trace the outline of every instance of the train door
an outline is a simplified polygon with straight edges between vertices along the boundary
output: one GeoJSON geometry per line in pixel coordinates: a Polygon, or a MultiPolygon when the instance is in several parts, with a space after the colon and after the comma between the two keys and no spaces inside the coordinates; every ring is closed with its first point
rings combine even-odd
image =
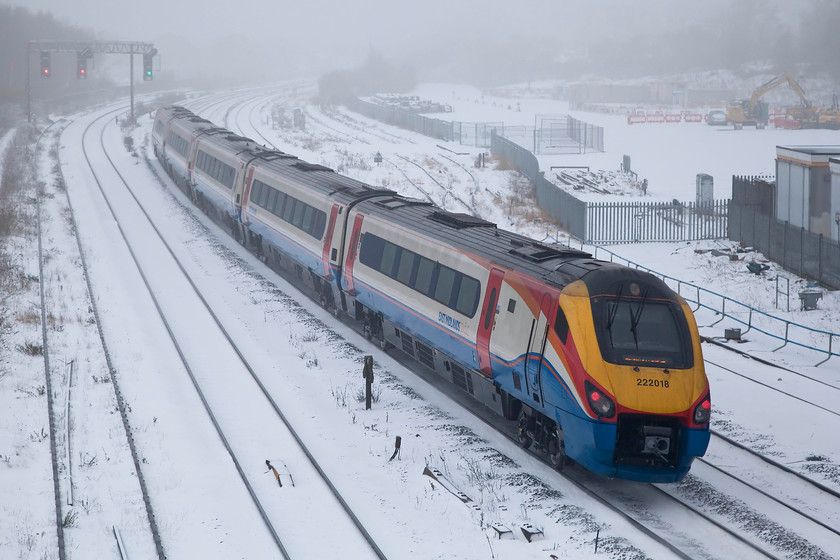
{"type": "Polygon", "coordinates": [[[247,213],[248,209],[248,202],[250,198],[251,189],[255,167],[250,166],[245,180],[244,187],[242,190],[242,196],[240,208],[241,210],[239,218],[243,224],[247,224],[249,217],[247,213]]]}
{"type": "Polygon", "coordinates": [[[525,362],[525,370],[526,382],[534,402],[538,403],[542,402],[540,378],[546,342],[549,329],[549,319],[552,308],[552,297],[546,292],[542,297],[538,317],[533,320],[530,334],[528,351],[525,362]]]}
{"type": "Polygon", "coordinates": [[[364,218],[364,214],[356,214],[352,228],[349,245],[346,249],[346,255],[343,265],[339,267],[338,276],[338,280],[344,282],[338,286],[343,291],[351,295],[355,295],[355,289],[353,275],[353,268],[356,260],[362,225],[364,218]]]}
{"type": "Polygon", "coordinates": [[[331,261],[336,261],[338,249],[333,247],[333,236],[337,218],[339,211],[339,205],[335,202],[331,208],[323,243],[322,258],[324,274],[325,279],[330,280],[333,278],[331,266],[331,261]]]}
{"type": "Polygon", "coordinates": [[[491,270],[487,284],[482,310],[477,331],[477,350],[480,370],[488,377],[492,377],[492,365],[489,348],[491,335],[493,330],[501,283],[504,276],[504,272],[495,268],[491,270]]]}

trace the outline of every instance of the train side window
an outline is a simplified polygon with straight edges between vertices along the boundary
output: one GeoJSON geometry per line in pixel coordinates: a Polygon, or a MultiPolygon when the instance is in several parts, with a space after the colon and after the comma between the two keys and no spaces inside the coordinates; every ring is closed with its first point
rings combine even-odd
{"type": "Polygon", "coordinates": [[[321,239],[324,233],[326,225],[326,215],[323,211],[317,210],[315,212],[315,217],[312,234],[316,239],[321,239]]]}
{"type": "Polygon", "coordinates": [[[567,319],[563,310],[561,306],[558,306],[555,322],[554,328],[556,333],[563,344],[566,344],[569,332],[569,325],[567,319]]]}
{"type": "Polygon", "coordinates": [[[414,267],[415,259],[417,255],[411,251],[403,249],[400,256],[397,272],[396,279],[400,282],[406,285],[410,285],[412,271],[414,267]]]}
{"type": "Polygon", "coordinates": [[[362,237],[361,247],[359,253],[359,260],[365,265],[375,270],[379,270],[385,241],[381,238],[370,233],[365,233],[362,237]]]}
{"type": "Polygon", "coordinates": [[[313,206],[305,205],[304,211],[301,222],[300,227],[303,231],[309,233],[312,223],[314,210],[313,206]]]}
{"type": "Polygon", "coordinates": [[[434,261],[424,257],[420,257],[418,263],[417,272],[412,287],[417,291],[424,295],[429,295],[430,293],[432,281],[435,265],[434,261]]]}
{"type": "Polygon", "coordinates": [[[268,200],[266,204],[265,208],[271,212],[273,212],[278,196],[279,192],[275,189],[271,188],[269,194],[268,200]]]}
{"type": "Polygon", "coordinates": [[[263,186],[262,182],[257,181],[253,181],[251,196],[251,200],[254,204],[259,205],[259,200],[260,192],[263,186]]]}
{"type": "Polygon", "coordinates": [[[283,214],[282,218],[286,221],[290,223],[292,222],[292,218],[294,214],[294,211],[297,201],[298,200],[290,196],[289,196],[286,203],[283,214]]]}
{"type": "Polygon", "coordinates": [[[511,298],[509,301],[507,309],[509,313],[514,313],[516,305],[516,301],[515,300],[511,298]]]}
{"type": "Polygon", "coordinates": [[[292,220],[292,224],[296,227],[300,228],[302,220],[306,206],[306,204],[298,200],[296,205],[292,220]]]}
{"type": "MultiPolygon", "coordinates": [[[[461,281],[455,307],[457,311],[469,317],[473,317],[477,309],[481,288],[479,281],[466,275],[462,275],[461,281]]],[[[488,307],[488,317],[493,317],[496,304],[496,290],[491,291],[491,300],[488,307]]]]}
{"type": "Polygon", "coordinates": [[[439,271],[434,295],[434,299],[440,303],[449,306],[455,284],[457,273],[453,269],[443,266],[441,266],[439,271]]]}
{"type": "Polygon", "coordinates": [[[383,248],[379,271],[387,276],[392,277],[395,263],[397,258],[397,254],[398,246],[392,243],[386,241],[383,248]]]}
{"type": "Polygon", "coordinates": [[[275,216],[282,217],[283,209],[287,199],[288,198],[286,194],[278,190],[278,195],[276,203],[272,212],[275,216]]]}

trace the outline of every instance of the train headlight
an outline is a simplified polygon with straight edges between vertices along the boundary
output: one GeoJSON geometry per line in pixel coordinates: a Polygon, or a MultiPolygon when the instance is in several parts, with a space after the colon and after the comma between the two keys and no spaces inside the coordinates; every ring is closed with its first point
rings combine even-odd
{"type": "Polygon", "coordinates": [[[710,418],[711,409],[710,396],[708,396],[703,400],[696,406],[694,410],[693,419],[696,424],[707,424],[710,418]]]}
{"type": "Polygon", "coordinates": [[[599,418],[611,418],[615,413],[615,405],[614,401],[588,381],[584,381],[584,386],[588,402],[591,408],[599,418]]]}

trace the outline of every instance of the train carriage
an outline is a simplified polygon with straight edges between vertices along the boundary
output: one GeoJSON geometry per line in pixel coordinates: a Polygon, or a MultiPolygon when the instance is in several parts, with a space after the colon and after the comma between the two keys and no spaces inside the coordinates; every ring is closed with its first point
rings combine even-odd
{"type": "Polygon", "coordinates": [[[181,166],[167,164],[167,134],[193,134],[195,190],[228,218],[234,235],[273,268],[288,275],[326,307],[357,321],[364,334],[386,348],[397,348],[509,420],[516,421],[519,443],[546,451],[551,463],[561,469],[568,458],[601,475],[646,481],[669,482],[684,478],[694,458],[704,454],[709,440],[710,399],[697,330],[690,308],[658,278],[646,273],[591,258],[586,252],[538,243],[471,216],[446,212],[432,205],[369,186],[280,152],[266,150],[179,109],[161,109],[153,135],[164,140],[158,155],[177,182],[181,166]],[[221,167],[208,158],[223,162],[236,172],[230,188],[221,167]]]}

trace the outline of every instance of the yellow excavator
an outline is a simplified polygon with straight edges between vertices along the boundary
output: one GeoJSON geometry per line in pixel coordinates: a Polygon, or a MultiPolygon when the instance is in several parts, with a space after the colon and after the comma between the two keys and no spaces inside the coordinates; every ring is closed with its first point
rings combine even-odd
{"type": "Polygon", "coordinates": [[[733,125],[735,129],[740,129],[744,126],[756,126],[756,128],[763,128],[768,124],[769,116],[769,107],[767,103],[760,100],[762,96],[769,91],[786,83],[795,91],[802,101],[802,108],[789,111],[789,115],[800,121],[809,119],[816,111],[811,105],[800,85],[789,73],[785,72],[782,76],[775,77],[757,88],[748,100],[740,100],[731,105],[727,106],[726,113],[728,122],[733,125]],[[791,111],[798,113],[792,114],[791,111]]]}

